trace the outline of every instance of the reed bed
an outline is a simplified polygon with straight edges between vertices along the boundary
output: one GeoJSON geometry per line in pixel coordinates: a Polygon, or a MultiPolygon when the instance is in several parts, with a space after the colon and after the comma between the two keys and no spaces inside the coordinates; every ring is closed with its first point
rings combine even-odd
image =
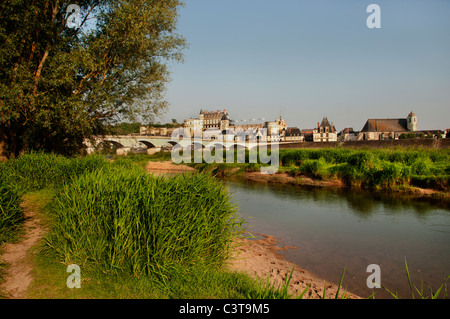
{"type": "Polygon", "coordinates": [[[42,189],[47,187],[58,188],[65,184],[70,183],[72,179],[86,172],[93,170],[108,164],[102,156],[91,156],[83,158],[75,158],[69,159],[59,155],[32,152],[21,156],[15,159],[0,163],[0,244],[4,241],[11,241],[15,238],[20,227],[23,221],[23,212],[20,206],[22,195],[27,192],[42,189]]]}
{"type": "Polygon", "coordinates": [[[238,219],[235,208],[230,204],[229,195],[220,182],[207,175],[200,174],[190,175],[182,175],[170,178],[151,176],[140,168],[111,165],[80,176],[62,188],[55,197],[51,210],[53,216],[54,224],[46,239],[47,245],[55,250],[64,260],[81,264],[98,264],[105,272],[123,272],[135,275],[154,273],[167,273],[174,268],[188,268],[195,265],[214,267],[222,265],[229,255],[233,240],[241,231],[242,221],[238,219]]]}
{"type": "MultiPolygon", "coordinates": [[[[446,149],[440,150],[414,149],[363,149],[359,150],[339,148],[324,148],[320,149],[279,149],[279,156],[280,170],[294,176],[305,175],[319,180],[334,179],[340,179],[347,185],[353,187],[387,189],[402,185],[436,189],[442,191],[447,191],[450,187],[450,150],[446,149]]],[[[227,169],[239,166],[245,170],[258,171],[264,164],[260,162],[258,157],[253,151],[245,151],[245,164],[218,163],[208,164],[204,162],[193,165],[199,169],[205,171],[209,170],[223,175],[227,169]],[[253,158],[258,158],[257,163],[250,163],[251,153],[253,158]]],[[[235,160],[238,155],[235,151],[235,160]]]]}
{"type": "Polygon", "coordinates": [[[446,191],[450,186],[450,150],[426,150],[422,149],[380,150],[322,149],[318,150],[281,150],[280,155],[280,162],[286,166],[292,165],[288,172],[295,174],[309,174],[319,179],[336,178],[340,179],[350,186],[387,189],[401,185],[406,185],[431,188],[446,191]]]}
{"type": "Polygon", "coordinates": [[[103,156],[97,155],[80,158],[66,158],[58,155],[39,153],[31,153],[0,164],[0,228],[2,241],[11,240],[23,221],[23,214],[20,204],[22,194],[41,189],[51,189],[55,195],[47,209],[51,223],[45,244],[46,250],[63,262],[75,263],[108,273],[118,273],[131,275],[152,274],[161,282],[167,281],[169,276],[179,276],[200,268],[206,269],[219,268],[228,257],[232,248],[233,239],[241,233],[243,221],[238,218],[236,207],[232,206],[228,193],[221,182],[206,174],[182,175],[169,178],[150,175],[141,167],[141,158],[132,159],[122,158],[110,162],[103,156]]]}
{"type": "Polygon", "coordinates": [[[0,245],[4,242],[10,242],[14,240],[17,233],[24,219],[23,213],[20,206],[21,200],[19,194],[10,187],[6,185],[2,184],[0,187],[0,245]]]}

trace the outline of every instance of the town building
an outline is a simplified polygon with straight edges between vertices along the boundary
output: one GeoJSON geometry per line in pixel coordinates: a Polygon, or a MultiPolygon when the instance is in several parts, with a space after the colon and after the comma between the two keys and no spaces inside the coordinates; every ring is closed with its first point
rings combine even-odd
{"type": "Polygon", "coordinates": [[[302,128],[301,133],[303,137],[303,141],[308,142],[312,142],[313,140],[313,133],[314,129],[303,129],[302,128]]]}
{"type": "Polygon", "coordinates": [[[417,116],[411,111],[406,118],[380,119],[368,119],[364,126],[358,135],[358,140],[379,140],[398,139],[400,135],[405,133],[412,132],[417,132],[417,116]]]}
{"type": "Polygon", "coordinates": [[[355,131],[354,130],[354,129],[350,127],[351,128],[346,128],[339,133],[338,136],[338,140],[341,141],[356,141],[358,137],[359,132],[355,131]]]}
{"type": "Polygon", "coordinates": [[[313,141],[316,142],[336,142],[337,140],[337,132],[335,127],[332,122],[330,123],[327,118],[328,117],[324,117],[321,123],[317,122],[317,127],[313,129],[313,141]]]}
{"type": "Polygon", "coordinates": [[[301,130],[297,127],[288,127],[286,130],[284,138],[284,141],[289,142],[303,142],[305,138],[304,137],[301,130]]]}

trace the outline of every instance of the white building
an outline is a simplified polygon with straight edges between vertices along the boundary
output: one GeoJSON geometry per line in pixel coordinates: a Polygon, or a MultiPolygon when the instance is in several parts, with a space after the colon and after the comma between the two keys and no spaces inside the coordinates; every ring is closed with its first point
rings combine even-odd
{"type": "Polygon", "coordinates": [[[336,142],[337,140],[337,133],[332,121],[331,124],[326,117],[324,117],[321,123],[317,122],[317,127],[313,129],[313,141],[316,142],[336,142]]]}

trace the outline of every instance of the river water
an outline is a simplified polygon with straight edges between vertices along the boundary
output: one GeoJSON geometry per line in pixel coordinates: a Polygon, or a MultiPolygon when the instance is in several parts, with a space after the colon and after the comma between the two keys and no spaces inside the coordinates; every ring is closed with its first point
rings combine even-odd
{"type": "Polygon", "coordinates": [[[369,264],[380,265],[381,285],[393,292],[397,292],[401,299],[412,297],[406,273],[405,259],[413,282],[420,291],[422,280],[424,289],[428,289],[426,283],[435,291],[450,273],[450,210],[446,207],[440,207],[436,204],[401,197],[383,196],[367,192],[358,192],[339,189],[311,189],[290,185],[256,183],[247,181],[227,181],[226,182],[242,217],[247,220],[246,226],[248,231],[254,234],[273,235],[280,241],[280,245],[297,247],[283,251],[286,258],[321,278],[331,282],[338,283],[345,268],[343,286],[350,291],[363,297],[367,297],[375,291],[375,298],[391,298],[384,289],[368,289],[366,281],[370,273],[366,271],[369,264]]]}

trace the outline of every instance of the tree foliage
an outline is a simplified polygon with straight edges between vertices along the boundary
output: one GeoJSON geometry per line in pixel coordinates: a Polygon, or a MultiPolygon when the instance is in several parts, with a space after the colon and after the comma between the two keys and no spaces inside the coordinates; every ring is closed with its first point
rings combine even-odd
{"type": "Polygon", "coordinates": [[[185,42],[182,36],[176,34],[178,10],[182,3],[177,0],[84,0],[75,2],[81,9],[81,24],[76,28],[67,27],[67,20],[71,13],[66,10],[73,0],[11,0],[0,3],[0,114],[0,138],[4,140],[7,156],[16,155],[25,150],[37,149],[67,154],[78,151],[85,138],[104,132],[105,126],[119,120],[134,120],[140,118],[149,121],[168,107],[163,95],[169,76],[167,65],[169,61],[181,61],[185,42]]]}

